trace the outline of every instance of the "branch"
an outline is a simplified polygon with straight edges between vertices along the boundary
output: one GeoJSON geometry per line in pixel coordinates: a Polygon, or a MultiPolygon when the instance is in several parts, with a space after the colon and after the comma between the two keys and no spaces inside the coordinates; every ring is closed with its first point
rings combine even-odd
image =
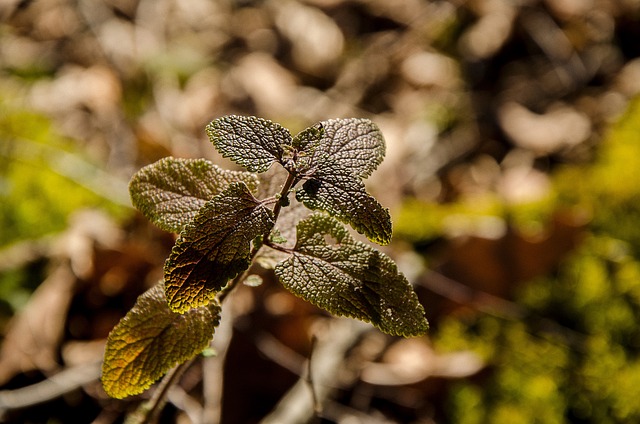
{"type": "Polygon", "coordinates": [[[310,376],[304,376],[289,390],[270,414],[263,418],[261,424],[293,424],[307,422],[314,416],[316,405],[322,405],[335,388],[336,384],[344,368],[344,358],[346,354],[358,341],[363,334],[371,329],[369,325],[359,321],[348,319],[331,319],[325,331],[318,338],[313,354],[313,360],[309,366],[309,371],[313,379],[312,383],[314,390],[310,390],[310,376]]]}
{"type": "MultiPolygon", "coordinates": [[[[278,196],[278,199],[275,203],[273,211],[274,229],[283,204],[283,198],[287,198],[290,190],[300,179],[293,173],[289,173],[287,178],[278,196]]],[[[250,268],[249,268],[235,278],[220,291],[218,297],[218,301],[222,304],[224,300],[228,295],[238,284],[246,279],[250,272],[250,268]]],[[[286,248],[273,244],[269,239],[270,231],[262,235],[263,244],[271,247],[277,250],[281,250],[286,248]]],[[[250,261],[252,264],[261,247],[254,244],[252,251],[250,253],[250,261]]]]}
{"type": "Polygon", "coordinates": [[[521,322],[527,319],[533,318],[547,330],[564,336],[568,342],[575,346],[582,346],[587,336],[546,317],[538,315],[533,311],[521,305],[503,298],[467,286],[460,282],[434,271],[428,271],[422,276],[415,283],[441,296],[454,302],[471,307],[478,311],[498,318],[521,322]]]}
{"type": "Polygon", "coordinates": [[[236,318],[233,303],[228,302],[222,305],[221,322],[216,331],[211,347],[215,349],[216,355],[211,357],[204,358],[203,363],[203,385],[204,405],[201,422],[209,424],[216,424],[220,422],[222,409],[224,366],[226,356],[233,332],[233,324],[236,318]]]}
{"type": "Polygon", "coordinates": [[[147,424],[156,422],[166,402],[167,393],[180,378],[189,366],[193,363],[194,358],[178,365],[167,373],[162,380],[160,384],[154,392],[152,398],[143,403],[125,420],[125,424],[147,424]]]}
{"type": "Polygon", "coordinates": [[[13,390],[8,390],[0,391],[0,419],[9,410],[24,408],[43,403],[64,395],[98,379],[101,371],[101,361],[71,367],[64,370],[39,383],[13,390]]]}

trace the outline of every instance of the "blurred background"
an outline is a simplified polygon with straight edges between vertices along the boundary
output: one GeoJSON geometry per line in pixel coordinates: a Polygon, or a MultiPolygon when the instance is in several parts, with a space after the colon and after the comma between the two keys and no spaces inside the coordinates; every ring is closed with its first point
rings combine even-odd
{"type": "Polygon", "coordinates": [[[319,423],[640,423],[640,99],[640,2],[636,0],[255,0],[38,0],[3,0],[0,9],[0,423],[119,422],[150,394],[119,401],[107,398],[97,381],[106,336],[142,292],[158,280],[175,237],[156,229],[131,208],[126,184],[136,170],[165,156],[204,157],[231,169],[234,165],[218,156],[203,131],[208,121],[227,114],[255,115],[279,122],[294,133],[318,121],[336,117],[368,117],[380,127],[387,141],[387,158],[367,182],[369,191],[392,211],[395,239],[385,250],[415,286],[432,328],[426,337],[406,340],[385,336],[372,327],[329,316],[283,291],[272,278],[258,287],[242,287],[228,299],[214,344],[219,355],[196,361],[170,395],[161,422],[253,423],[270,416],[273,422],[306,422],[313,411],[291,418],[288,414],[308,400],[305,363],[312,356],[312,383],[324,386],[319,423]]]}

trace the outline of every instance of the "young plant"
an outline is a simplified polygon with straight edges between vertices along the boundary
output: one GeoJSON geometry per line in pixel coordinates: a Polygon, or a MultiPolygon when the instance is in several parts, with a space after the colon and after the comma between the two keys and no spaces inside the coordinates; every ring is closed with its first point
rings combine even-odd
{"type": "Polygon", "coordinates": [[[135,305],[110,333],[105,350],[102,378],[103,389],[112,397],[121,398],[143,392],[171,368],[192,358],[208,347],[220,319],[220,304],[232,289],[249,277],[249,267],[255,261],[273,269],[281,284],[292,293],[336,315],[351,317],[371,323],[385,333],[406,337],[422,335],[429,329],[423,309],[409,283],[390,258],[367,244],[355,240],[341,223],[347,224],[377,244],[389,244],[392,231],[389,212],[367,193],[363,181],[381,164],[385,151],[384,139],[378,128],[368,119],[340,119],[324,121],[293,136],[279,124],[256,117],[227,116],[213,121],[206,128],[210,140],[219,152],[245,168],[248,172],[224,170],[204,159],[165,158],[136,172],[129,184],[133,205],[159,227],[180,234],[164,267],[164,280],[140,296],[135,305]]]}

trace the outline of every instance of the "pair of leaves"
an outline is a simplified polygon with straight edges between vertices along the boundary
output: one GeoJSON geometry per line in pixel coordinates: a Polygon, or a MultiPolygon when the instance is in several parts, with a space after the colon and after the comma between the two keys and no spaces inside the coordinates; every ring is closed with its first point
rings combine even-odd
{"type": "Polygon", "coordinates": [[[410,284],[398,270],[392,259],[367,245],[354,240],[345,228],[334,219],[326,215],[315,214],[297,224],[297,243],[288,259],[276,265],[275,272],[281,282],[289,291],[318,306],[336,315],[350,317],[371,323],[382,331],[388,334],[408,337],[422,335],[428,330],[428,324],[424,317],[424,310],[410,284]]]}
{"type": "Polygon", "coordinates": [[[229,278],[248,267],[250,240],[273,227],[272,212],[260,204],[250,192],[258,187],[258,178],[252,173],[223,170],[205,159],[187,159],[165,158],[140,170],[130,181],[130,191],[133,204],[147,217],[161,228],[181,234],[165,266],[165,280],[139,297],[135,305],[109,334],[103,362],[102,383],[105,390],[111,397],[120,398],[141,393],[174,366],[195,356],[207,347],[219,322],[220,308],[214,297],[215,292],[225,285],[229,278]]]}
{"type": "MultiPolygon", "coordinates": [[[[256,174],[224,170],[203,159],[185,159],[165,158],[140,170],[131,180],[130,189],[133,204],[160,228],[181,234],[165,266],[166,294],[171,308],[178,312],[206,304],[229,280],[249,266],[250,241],[273,228],[273,216],[249,193],[258,186],[256,174]]],[[[383,137],[375,125],[366,119],[329,120],[301,132],[294,138],[281,125],[260,118],[229,116],[211,122],[207,127],[207,132],[220,152],[253,172],[265,172],[276,161],[288,168],[287,158],[293,153],[295,160],[292,166],[308,171],[307,180],[295,195],[308,208],[326,211],[376,242],[386,244],[391,238],[391,221],[388,211],[366,192],[362,178],[369,176],[382,160],[385,147],[383,137]]]]}
{"type": "Polygon", "coordinates": [[[362,179],[368,177],[382,161],[385,151],[384,140],[380,131],[370,120],[353,118],[323,121],[317,126],[307,128],[293,138],[288,130],[273,122],[255,117],[228,116],[212,121],[207,127],[207,132],[212,142],[222,155],[231,159],[253,172],[265,172],[273,163],[279,163],[288,170],[306,181],[296,194],[298,200],[311,209],[322,210],[348,224],[371,240],[380,244],[387,244],[391,238],[391,221],[389,212],[367,193],[362,179]]]}
{"type": "Polygon", "coordinates": [[[274,225],[272,212],[258,201],[250,192],[258,187],[258,178],[253,173],[224,170],[204,159],[187,159],[165,158],[140,170],[130,181],[130,190],[133,204],[146,216],[161,228],[169,231],[181,233],[165,265],[166,296],[171,309],[177,312],[185,312],[191,308],[206,305],[227,282],[249,266],[250,241],[270,230],[274,225]]]}
{"type": "Polygon", "coordinates": [[[358,178],[367,178],[383,160],[385,152],[384,138],[377,127],[370,120],[358,118],[326,120],[304,130],[293,138],[288,130],[277,123],[261,118],[250,116],[238,116],[232,115],[216,119],[207,125],[206,130],[210,139],[220,153],[246,168],[250,172],[264,173],[274,163],[278,162],[285,166],[286,153],[292,148],[312,154],[316,163],[321,159],[333,160],[350,169],[358,178]]]}
{"type": "Polygon", "coordinates": [[[206,305],[229,280],[250,266],[250,243],[255,238],[269,232],[274,226],[273,212],[262,204],[253,196],[244,183],[239,182],[232,184],[220,194],[205,204],[193,220],[185,227],[173,248],[170,256],[165,263],[165,280],[167,285],[166,294],[170,307],[177,312],[184,312],[194,307],[206,305]]]}

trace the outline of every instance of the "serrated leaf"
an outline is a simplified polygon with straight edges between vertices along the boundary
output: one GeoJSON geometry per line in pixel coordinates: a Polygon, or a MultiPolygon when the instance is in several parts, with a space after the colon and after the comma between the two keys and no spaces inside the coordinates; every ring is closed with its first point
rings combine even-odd
{"type": "Polygon", "coordinates": [[[294,145],[301,145],[301,150],[312,156],[311,167],[328,161],[336,163],[348,170],[361,179],[368,178],[383,160],[386,148],[383,135],[376,125],[368,119],[360,118],[351,118],[349,119],[334,119],[320,122],[321,131],[318,130],[318,126],[313,126],[304,130],[294,138],[294,145]]]}
{"type": "Polygon", "coordinates": [[[133,205],[155,224],[167,231],[178,233],[190,222],[205,203],[221,192],[233,182],[243,181],[252,191],[256,189],[258,185],[257,177],[252,173],[226,170],[222,169],[205,159],[183,159],[168,157],[160,160],[139,170],[132,178],[129,185],[129,189],[133,205]]]}
{"type": "Polygon", "coordinates": [[[380,244],[387,244],[391,241],[392,231],[391,218],[387,209],[381,206],[376,199],[367,193],[363,182],[348,170],[333,162],[325,162],[316,170],[312,177],[305,182],[301,188],[296,191],[296,198],[309,208],[315,210],[323,210],[343,222],[350,224],[353,228],[373,241],[380,244]]]}
{"type": "Polygon", "coordinates": [[[122,398],[141,393],[147,389],[171,368],[195,356],[208,346],[219,322],[220,308],[217,302],[212,302],[209,306],[193,309],[185,314],[178,314],[170,310],[165,297],[163,284],[160,283],[141,295],[134,306],[109,334],[106,346],[101,378],[103,387],[108,395],[115,398],[122,398]]]}
{"type": "Polygon", "coordinates": [[[315,145],[320,142],[323,138],[325,134],[324,127],[322,123],[318,123],[303,130],[293,137],[292,146],[300,151],[310,152],[316,147],[315,145]]]}
{"type": "Polygon", "coordinates": [[[314,214],[298,224],[296,247],[291,256],[276,266],[275,272],[284,287],[306,300],[336,315],[350,317],[369,322],[387,334],[409,337],[423,335],[428,329],[428,324],[424,316],[424,310],[410,284],[398,270],[392,259],[367,245],[353,240],[346,229],[334,219],[325,215],[314,214]]]}
{"type": "Polygon", "coordinates": [[[195,307],[207,304],[228,281],[249,266],[250,262],[249,254],[251,241],[259,235],[270,231],[274,224],[272,211],[260,203],[251,193],[244,183],[233,183],[223,192],[205,204],[193,221],[184,228],[165,264],[164,270],[167,300],[171,309],[177,312],[183,312],[195,307]]]}
{"type": "Polygon", "coordinates": [[[211,141],[219,152],[225,157],[229,158],[252,172],[264,172],[275,162],[280,162],[283,157],[286,146],[290,146],[292,138],[290,132],[280,125],[268,120],[251,116],[241,116],[231,115],[214,120],[207,125],[206,131],[211,141]]]}

